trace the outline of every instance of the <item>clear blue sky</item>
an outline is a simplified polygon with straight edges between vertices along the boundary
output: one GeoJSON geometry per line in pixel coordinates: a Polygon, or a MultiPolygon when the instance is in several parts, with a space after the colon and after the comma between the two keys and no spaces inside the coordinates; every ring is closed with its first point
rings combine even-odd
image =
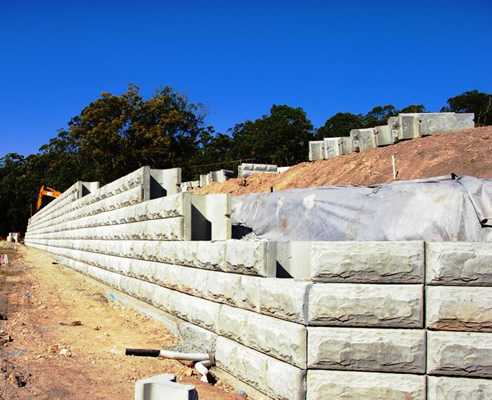
{"type": "Polygon", "coordinates": [[[491,67],[492,63],[492,0],[364,1],[337,0],[273,1],[213,1],[138,1],[132,0],[106,1],[0,0],[0,158],[11,151],[27,156],[33,154],[86,106],[104,91],[119,95],[125,92],[129,82],[137,83],[144,98],[151,97],[155,88],[168,85],[187,95],[191,102],[205,104],[209,112],[206,123],[224,133],[235,124],[267,115],[272,104],[283,104],[304,109],[316,128],[337,112],[365,113],[377,105],[392,104],[398,108],[417,103],[423,104],[431,111],[438,111],[450,97],[475,89],[492,93],[491,67]]]}

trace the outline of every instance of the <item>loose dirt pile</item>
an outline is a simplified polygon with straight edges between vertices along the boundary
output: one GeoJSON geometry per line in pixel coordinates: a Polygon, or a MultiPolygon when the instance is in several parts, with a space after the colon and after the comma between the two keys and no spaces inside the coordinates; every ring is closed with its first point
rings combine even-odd
{"type": "Polygon", "coordinates": [[[437,134],[433,136],[414,139],[385,147],[372,149],[365,152],[339,156],[333,159],[302,163],[294,166],[282,174],[274,174],[258,173],[246,179],[231,179],[224,183],[214,183],[194,192],[203,194],[214,193],[230,193],[234,196],[257,192],[264,192],[300,188],[336,185],[369,185],[393,182],[392,156],[394,156],[398,173],[397,180],[408,180],[454,174],[461,175],[469,175],[481,178],[492,178],[492,126],[487,127],[437,134]]]}
{"type": "Polygon", "coordinates": [[[0,265],[0,399],[81,399],[133,399],[135,380],[165,373],[175,374],[179,383],[192,384],[198,389],[200,399],[238,400],[245,398],[235,393],[231,387],[220,381],[214,387],[200,381],[193,369],[177,361],[143,357],[129,357],[124,355],[125,348],[159,349],[177,344],[177,339],[159,323],[130,309],[113,304],[92,280],[57,263],[52,255],[38,250],[0,241],[0,254],[9,254],[10,265],[0,265]]]}

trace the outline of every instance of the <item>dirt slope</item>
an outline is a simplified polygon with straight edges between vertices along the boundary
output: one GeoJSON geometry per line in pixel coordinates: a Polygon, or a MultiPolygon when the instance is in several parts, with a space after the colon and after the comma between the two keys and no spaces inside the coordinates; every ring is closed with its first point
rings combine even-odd
{"type": "Polygon", "coordinates": [[[467,175],[483,178],[492,178],[492,126],[438,134],[429,137],[419,138],[364,152],[340,156],[332,159],[301,163],[280,174],[272,174],[258,173],[246,179],[232,179],[224,183],[214,183],[195,192],[200,194],[215,193],[229,193],[237,195],[259,192],[275,191],[288,189],[335,185],[368,185],[393,182],[392,156],[396,157],[397,180],[408,180],[452,174],[467,175]]]}

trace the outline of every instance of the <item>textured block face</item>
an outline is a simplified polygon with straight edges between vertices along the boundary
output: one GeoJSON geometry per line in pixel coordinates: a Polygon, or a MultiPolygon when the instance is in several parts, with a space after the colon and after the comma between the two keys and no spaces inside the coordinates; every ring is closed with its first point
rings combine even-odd
{"type": "Polygon", "coordinates": [[[439,377],[428,376],[428,400],[484,400],[492,398],[492,380],[459,378],[439,377]]]}
{"type": "Polygon", "coordinates": [[[217,366],[221,368],[274,399],[285,399],[298,400],[305,399],[305,392],[304,385],[305,371],[256,351],[230,340],[219,336],[217,340],[216,357],[217,366]]]}
{"type": "Polygon", "coordinates": [[[427,339],[428,341],[427,373],[434,375],[463,376],[466,377],[492,378],[492,338],[490,334],[484,333],[444,332],[437,332],[429,331],[427,339]]]}
{"type": "Polygon", "coordinates": [[[232,240],[227,242],[226,259],[226,267],[229,272],[239,273],[249,275],[258,275],[268,277],[276,276],[276,258],[275,256],[276,250],[274,242],[269,242],[265,240],[248,242],[249,241],[238,241],[232,240]]]}
{"type": "Polygon", "coordinates": [[[346,399],[381,400],[425,400],[425,376],[375,373],[335,371],[326,371],[308,370],[307,375],[307,400],[334,399],[338,399],[342,400],[346,399]]]}
{"type": "Polygon", "coordinates": [[[224,336],[276,358],[305,369],[306,367],[306,330],[305,326],[262,315],[256,313],[227,306],[222,306],[220,312],[218,334],[224,336]]]}
{"type": "Polygon", "coordinates": [[[427,287],[426,292],[426,322],[429,329],[439,330],[458,331],[492,332],[492,288],[470,287],[427,287]]]}
{"type": "Polygon", "coordinates": [[[423,328],[423,294],[421,285],[374,285],[352,284],[314,284],[309,297],[309,321],[310,325],[333,326],[415,328],[423,328]]]}
{"type": "Polygon", "coordinates": [[[425,373],[425,331],[419,330],[332,328],[308,328],[308,367],[318,369],[366,371],[408,373],[425,373]]]}
{"type": "Polygon", "coordinates": [[[492,286],[492,270],[489,265],[492,265],[492,246],[486,242],[432,242],[426,244],[427,275],[426,280],[427,284],[434,285],[455,285],[486,286],[492,286]]]}
{"type": "Polygon", "coordinates": [[[314,242],[311,251],[311,279],[316,282],[340,282],[363,283],[423,283],[424,259],[424,242],[416,241],[414,242],[314,242]]]}
{"type": "Polygon", "coordinates": [[[269,279],[259,279],[257,292],[259,297],[259,312],[279,318],[294,322],[305,324],[307,321],[307,315],[304,314],[307,307],[307,293],[311,285],[309,282],[284,279],[271,278],[269,279]]]}

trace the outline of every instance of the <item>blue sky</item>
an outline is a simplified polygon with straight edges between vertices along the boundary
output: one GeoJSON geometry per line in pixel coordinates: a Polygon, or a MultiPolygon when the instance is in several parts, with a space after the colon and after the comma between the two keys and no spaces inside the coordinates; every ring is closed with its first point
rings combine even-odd
{"type": "Polygon", "coordinates": [[[316,1],[232,1],[104,1],[0,0],[0,157],[12,151],[24,155],[33,154],[86,106],[104,91],[119,95],[125,92],[129,82],[137,83],[144,98],[151,97],[155,88],[168,85],[187,95],[191,102],[204,104],[208,109],[207,124],[224,133],[236,124],[268,114],[272,104],[286,104],[293,107],[302,107],[316,128],[337,112],[365,113],[377,105],[393,104],[397,109],[412,104],[424,104],[429,111],[439,111],[448,98],[473,89],[491,93],[492,37],[492,0],[444,1],[316,1]]]}

